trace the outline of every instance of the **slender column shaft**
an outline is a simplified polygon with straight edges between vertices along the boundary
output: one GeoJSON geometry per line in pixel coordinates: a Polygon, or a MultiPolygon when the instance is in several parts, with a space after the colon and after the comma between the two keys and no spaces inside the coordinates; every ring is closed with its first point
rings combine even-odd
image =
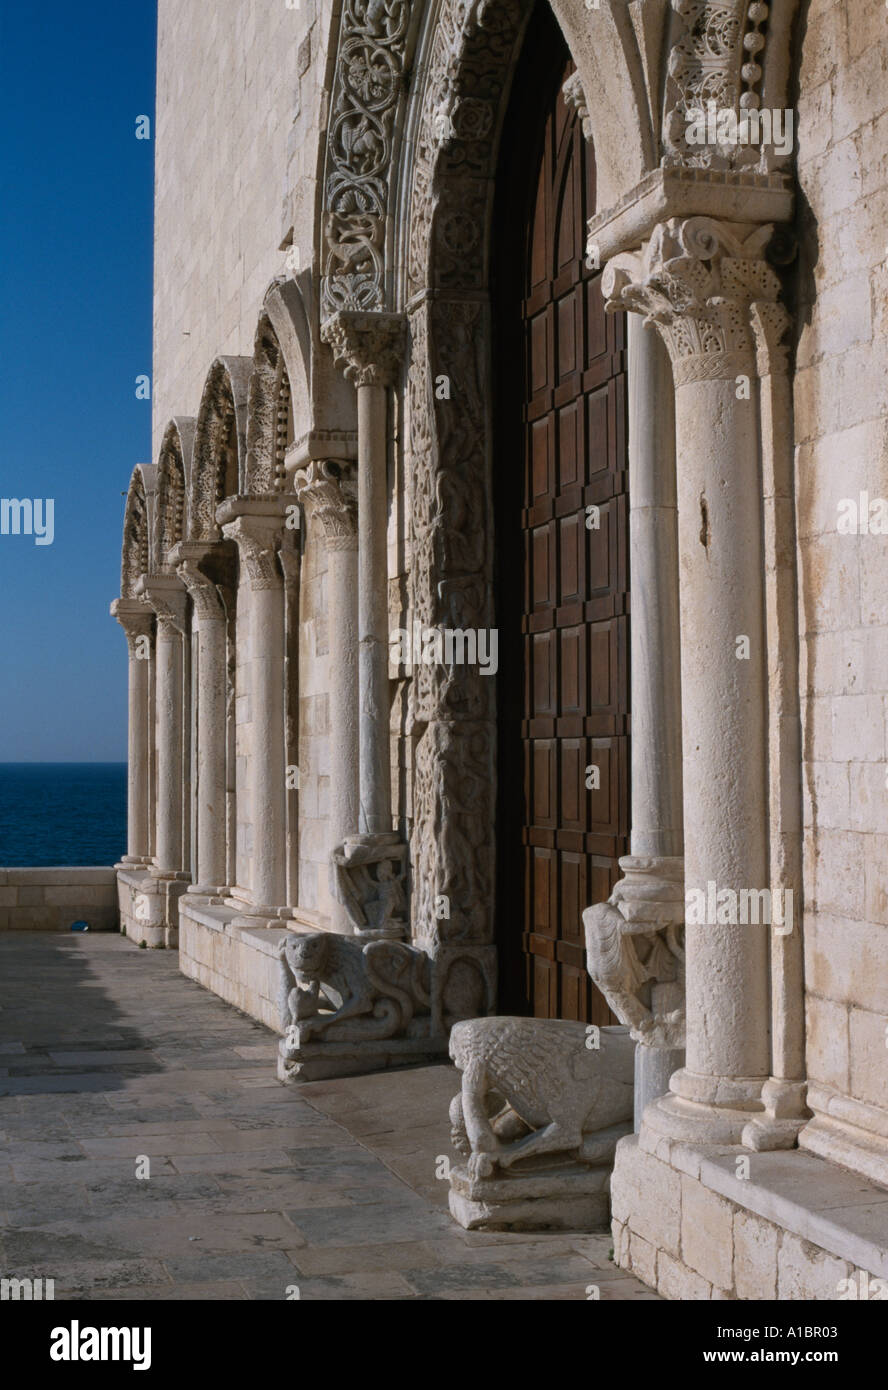
{"type": "MultiPolygon", "coordinates": [[[[676,395],[677,443],[679,460],[679,542],[682,565],[681,606],[686,890],[704,893],[763,889],[768,883],[766,800],[767,770],[761,485],[758,460],[758,426],[755,402],[737,399],[733,378],[682,384],[676,395]]],[[[690,1099],[742,1099],[756,1095],[769,1072],[768,927],[736,923],[696,922],[687,914],[687,1082],[680,1090],[690,1099]]]]}
{"type": "Polygon", "coordinates": [[[253,896],[257,905],[283,905],[286,893],[285,854],[286,815],[285,810],[285,770],[283,724],[283,659],[285,628],[282,584],[267,588],[254,588],[251,597],[251,666],[253,837],[253,896]]]}
{"type": "Polygon", "coordinates": [[[199,625],[199,669],[197,741],[197,882],[218,887],[225,883],[226,867],[226,693],[225,686],[226,664],[226,626],[224,612],[217,618],[201,618],[199,625]]]}
{"type": "Polygon", "coordinates": [[[150,781],[152,768],[151,749],[151,675],[153,652],[153,613],[142,599],[122,598],[114,601],[110,609],[126,633],[128,649],[128,778],[127,801],[127,851],[125,862],[144,865],[151,857],[150,819],[152,802],[150,781]]]}
{"type": "Polygon", "coordinates": [[[283,577],[277,554],[281,533],[281,510],[245,512],[223,526],[223,534],[237,543],[250,592],[250,680],[252,724],[251,773],[253,844],[251,896],[256,909],[275,911],[286,904],[286,748],[284,722],[284,661],[286,632],[283,577]]]}
{"type": "Polygon", "coordinates": [[[183,659],[181,633],[168,618],[159,615],[156,648],[156,674],[157,820],[155,866],[159,873],[181,871],[182,835],[182,716],[183,659]]]}
{"type": "Polygon", "coordinates": [[[357,602],[358,580],[358,552],[354,544],[342,549],[328,545],[328,590],[331,619],[330,634],[330,677],[331,699],[330,722],[331,754],[331,833],[334,844],[339,844],[359,824],[359,794],[358,757],[359,739],[357,701],[358,677],[358,621],[357,602]]]}
{"type": "Polygon", "coordinates": [[[633,602],[630,628],[632,745],[631,760],[632,814],[631,845],[633,856],[681,856],[683,848],[682,807],[681,681],[679,658],[678,540],[675,447],[674,388],[668,354],[658,334],[635,314],[628,315],[630,563],[633,602]]]}
{"type": "Polygon", "coordinates": [[[128,819],[127,852],[130,858],[137,861],[147,859],[149,852],[148,817],[149,806],[147,781],[149,764],[149,682],[150,660],[140,655],[139,643],[129,640],[128,759],[128,819]]]}
{"type": "Polygon", "coordinates": [[[359,442],[358,477],[358,608],[360,719],[360,830],[365,833],[384,833],[392,830],[388,668],[386,440],[386,387],[371,383],[360,385],[357,390],[359,442]]]}

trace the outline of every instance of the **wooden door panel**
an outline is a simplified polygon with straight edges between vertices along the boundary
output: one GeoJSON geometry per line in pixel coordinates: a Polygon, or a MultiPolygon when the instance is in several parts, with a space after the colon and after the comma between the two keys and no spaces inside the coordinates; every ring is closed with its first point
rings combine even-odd
{"type": "Polygon", "coordinates": [[[624,316],[605,314],[599,274],[585,265],[586,224],[595,211],[594,154],[560,88],[573,69],[554,21],[539,11],[533,23],[543,35],[534,59],[549,71],[550,94],[535,115],[527,93],[542,89],[538,78],[516,91],[503,142],[512,140],[510,192],[503,191],[500,226],[516,250],[496,289],[501,332],[498,361],[499,437],[512,442],[495,459],[498,547],[513,560],[499,569],[498,624],[510,633],[501,649],[512,652],[508,686],[501,670],[499,691],[501,791],[498,809],[507,839],[499,841],[499,941],[511,992],[507,1003],[536,1015],[602,1023],[615,1021],[586,973],[582,914],[587,905],[606,900],[619,874],[618,857],[629,852],[628,561],[625,356],[624,316]],[[523,782],[509,783],[509,768],[523,768],[523,782]],[[591,506],[599,508],[599,526],[589,523],[591,506]]]}

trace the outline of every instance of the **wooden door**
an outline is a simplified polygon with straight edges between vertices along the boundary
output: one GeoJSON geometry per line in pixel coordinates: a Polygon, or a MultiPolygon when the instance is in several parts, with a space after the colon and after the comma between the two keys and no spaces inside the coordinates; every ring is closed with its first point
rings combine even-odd
{"type": "Polygon", "coordinates": [[[628,498],[627,494],[625,317],[604,313],[599,273],[585,264],[586,224],[595,207],[594,157],[573,107],[566,102],[560,88],[573,69],[559,36],[551,34],[553,81],[533,139],[526,124],[518,132],[513,175],[533,148],[521,261],[499,279],[495,302],[517,331],[518,353],[501,343],[501,356],[511,374],[512,390],[498,373],[500,433],[495,465],[497,499],[513,492],[497,515],[499,623],[513,634],[512,690],[500,698],[501,860],[498,939],[503,960],[501,1005],[537,1015],[602,1023],[615,1021],[586,973],[582,913],[586,906],[606,899],[619,875],[618,857],[629,851],[628,498]],[[508,458],[510,440],[521,458],[508,458]]]}

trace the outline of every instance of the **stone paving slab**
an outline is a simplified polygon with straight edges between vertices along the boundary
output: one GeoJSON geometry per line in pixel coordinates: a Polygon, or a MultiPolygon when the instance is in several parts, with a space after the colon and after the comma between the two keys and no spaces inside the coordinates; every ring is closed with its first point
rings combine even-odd
{"type": "Polygon", "coordinates": [[[0,934],[0,1272],[5,1277],[53,1278],[57,1300],[226,1301],[300,1299],[329,1301],[586,1300],[593,1286],[601,1300],[656,1299],[656,1294],[612,1264],[610,1236],[468,1233],[454,1225],[447,1210],[448,1183],[435,1177],[441,1155],[450,1157],[448,1107],[458,1080],[446,1065],[283,1088],[274,1078],[275,1039],[267,1030],[180,974],[174,953],[140,952],[119,935],[0,934]]]}

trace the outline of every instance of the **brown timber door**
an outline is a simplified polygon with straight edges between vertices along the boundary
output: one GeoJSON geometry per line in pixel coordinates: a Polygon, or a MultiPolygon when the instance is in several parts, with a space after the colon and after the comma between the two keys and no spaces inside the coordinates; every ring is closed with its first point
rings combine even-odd
{"type": "Polygon", "coordinates": [[[555,80],[533,138],[524,124],[511,155],[516,179],[522,159],[530,168],[520,260],[496,285],[503,339],[512,321],[519,344],[514,354],[502,344],[502,363],[512,374],[509,384],[498,371],[500,431],[496,457],[497,497],[512,489],[511,505],[497,506],[499,623],[513,632],[512,665],[500,674],[515,684],[500,696],[500,900],[501,1008],[597,1023],[616,1022],[586,973],[582,913],[586,906],[606,899],[619,875],[618,857],[629,852],[628,532],[625,316],[604,314],[599,272],[585,265],[586,222],[595,210],[594,156],[573,107],[565,101],[560,86],[573,70],[559,36],[549,34],[555,80]],[[501,302],[511,286],[513,310],[501,302]],[[511,439],[519,457],[505,457],[511,439]]]}

